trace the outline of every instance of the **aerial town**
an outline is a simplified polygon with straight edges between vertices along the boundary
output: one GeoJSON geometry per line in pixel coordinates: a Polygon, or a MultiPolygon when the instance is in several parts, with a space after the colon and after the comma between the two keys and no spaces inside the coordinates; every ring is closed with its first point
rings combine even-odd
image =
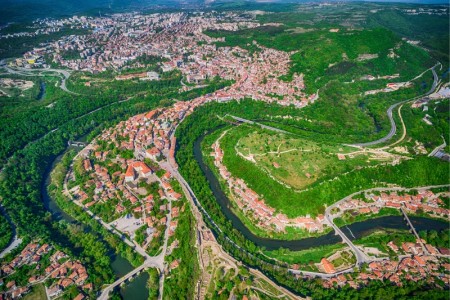
{"type": "Polygon", "coordinates": [[[220,137],[212,146],[213,152],[211,152],[211,156],[213,156],[215,165],[218,169],[220,175],[228,185],[230,191],[232,191],[236,204],[245,214],[251,218],[253,224],[265,230],[272,231],[284,232],[287,227],[291,227],[305,230],[310,233],[317,232],[323,232],[324,228],[327,224],[323,215],[318,215],[315,219],[307,216],[290,219],[285,215],[280,213],[276,213],[274,208],[269,207],[264,203],[263,198],[250,188],[246,184],[242,179],[233,177],[222,162],[223,158],[223,152],[220,146],[220,137]]]}
{"type": "MultiPolygon", "coordinates": [[[[111,199],[122,198],[111,214],[126,219],[135,226],[129,225],[116,228],[132,237],[137,228],[146,224],[149,232],[154,234],[147,237],[147,245],[160,234],[158,226],[167,222],[167,218],[159,214],[160,219],[147,216],[154,211],[166,211],[167,205],[155,205],[155,199],[170,199],[174,201],[183,196],[172,190],[170,161],[174,163],[173,148],[175,141],[173,136],[174,128],[199,105],[209,101],[217,101],[213,98],[202,97],[190,102],[179,102],[169,108],[154,110],[148,113],[136,116],[102,133],[95,142],[84,149],[83,169],[97,178],[85,186],[96,187],[94,196],[90,197],[77,186],[71,190],[75,199],[81,200],[86,209],[100,203],[111,203],[111,199]],[[143,182],[158,182],[153,194],[148,194],[147,190],[140,188],[143,182]],[[133,152],[133,158],[129,159],[120,158],[120,154],[111,155],[115,150],[133,152]],[[108,167],[102,168],[97,164],[108,160],[108,167]],[[131,213],[134,217],[126,216],[131,213]]],[[[420,280],[425,273],[430,275],[429,282],[439,286],[442,282],[448,286],[450,278],[449,249],[434,246],[421,239],[415,241],[396,244],[391,240],[386,246],[393,252],[390,256],[385,256],[381,253],[375,256],[371,253],[368,266],[355,277],[347,273],[353,272],[354,259],[350,250],[346,248],[316,263],[315,269],[325,274],[322,279],[324,287],[343,286],[347,284],[355,288],[367,284],[368,280],[388,280],[397,285],[402,285],[402,280],[420,280]],[[337,265],[332,262],[342,261],[345,257],[344,263],[337,265]]],[[[261,197],[246,185],[244,181],[231,175],[222,163],[223,155],[219,138],[212,146],[211,155],[220,175],[228,185],[239,209],[251,216],[256,225],[265,230],[274,230],[282,232],[288,227],[294,227],[313,232],[322,231],[331,224],[322,214],[314,219],[308,216],[289,219],[265,204],[261,197]]],[[[434,217],[449,219],[450,211],[444,207],[443,197],[449,197],[449,192],[434,193],[430,190],[422,189],[415,193],[398,195],[397,191],[389,192],[367,192],[365,200],[350,197],[329,207],[332,218],[342,217],[347,214],[356,215],[378,214],[382,208],[404,209],[410,212],[422,211],[434,217]]],[[[179,212],[172,207],[171,215],[174,219],[179,212]]],[[[295,263],[291,268],[297,272],[303,272],[295,263]]],[[[176,220],[169,225],[171,231],[176,229],[176,220]]],[[[111,223],[116,225],[121,222],[120,218],[111,223]]],[[[109,215],[104,217],[110,219],[109,215]]]]}
{"type": "MultiPolygon", "coordinates": [[[[423,37],[403,36],[375,17],[384,6],[358,9],[325,2],[307,5],[305,10],[274,12],[245,3],[251,10],[213,9],[124,12],[96,13],[37,19],[24,23],[0,23],[0,43],[39,41],[17,55],[0,59],[0,112],[7,137],[0,150],[0,222],[0,229],[11,235],[0,249],[0,300],[19,299],[217,299],[328,299],[344,290],[352,298],[384,289],[409,298],[429,290],[439,296],[450,290],[450,247],[449,243],[450,197],[448,178],[444,179],[449,160],[447,106],[450,96],[448,64],[423,37]],[[259,166],[248,148],[248,157],[239,152],[239,143],[224,137],[233,128],[254,134],[245,136],[269,159],[259,166]],[[271,131],[280,141],[276,153],[268,146],[276,144],[267,138],[255,139],[271,131]],[[284,134],[295,135],[298,150],[284,134]],[[294,183],[297,172],[304,181],[294,183]],[[323,59],[330,52],[331,61],[323,59]],[[31,116],[24,105],[30,105],[31,116]]],[[[449,8],[394,6],[387,11],[404,19],[448,17],[449,8]]]]}
{"type": "Polygon", "coordinates": [[[147,225],[146,238],[141,243],[144,248],[153,247],[159,248],[159,244],[153,245],[152,240],[157,241],[157,237],[162,237],[165,229],[169,228],[169,236],[173,235],[177,227],[177,218],[180,211],[183,207],[174,203],[183,196],[172,188],[173,177],[170,172],[158,164],[164,155],[173,155],[170,145],[169,136],[172,124],[185,114],[189,106],[183,104],[172,111],[166,113],[155,111],[140,115],[121,123],[115,128],[107,130],[97,139],[96,143],[90,145],[81,152],[79,162],[82,166],[82,174],[68,173],[68,193],[75,200],[77,204],[96,213],[121,232],[125,233],[132,239],[136,238],[136,231],[143,226],[147,225]],[[126,159],[122,157],[127,151],[131,151],[133,157],[126,159]],[[77,176],[82,176],[85,180],[77,180],[77,176]],[[171,214],[171,221],[167,218],[167,214],[171,214]],[[173,201],[171,206],[168,200],[173,201]]]}
{"type": "Polygon", "coordinates": [[[1,265],[0,272],[0,287],[2,288],[0,295],[0,299],[19,299],[28,293],[33,285],[44,283],[49,287],[45,290],[49,299],[55,299],[62,294],[71,286],[77,287],[79,292],[75,299],[80,300],[85,299],[85,295],[92,289],[92,283],[89,282],[89,276],[85,267],[78,261],[72,261],[68,255],[48,244],[42,244],[38,242],[32,242],[27,245],[11,262],[1,265]]]}
{"type": "MultiPolygon", "coordinates": [[[[163,72],[179,69],[185,77],[188,84],[201,84],[206,80],[218,76],[223,79],[235,81],[233,85],[216,93],[216,99],[220,101],[235,99],[251,98],[269,102],[275,101],[282,105],[294,105],[299,108],[318,98],[317,94],[307,95],[301,91],[304,87],[302,74],[293,74],[292,82],[279,79],[280,75],[286,75],[289,69],[290,53],[267,48],[257,44],[253,45],[263,51],[251,53],[239,47],[218,47],[214,44],[224,40],[212,38],[202,32],[209,30],[234,30],[262,26],[253,20],[239,16],[234,13],[211,14],[199,13],[192,16],[181,13],[170,14],[140,15],[117,14],[109,18],[93,18],[75,17],[62,21],[77,29],[82,24],[89,24],[92,34],[69,36],[41,48],[37,48],[25,54],[23,60],[16,60],[17,65],[30,68],[34,66],[43,67],[35,61],[42,61],[43,56],[50,55],[53,63],[75,70],[96,73],[111,69],[116,70],[126,69],[128,63],[145,54],[166,59],[160,66],[163,72]],[[67,60],[60,55],[66,51],[76,51],[80,57],[67,60]]],[[[154,80],[159,79],[154,73],[135,74],[134,76],[154,80]]],[[[120,80],[133,78],[133,74],[115,78],[120,80]]],[[[273,26],[278,24],[265,24],[273,26]]]]}
{"type": "MultiPolygon", "coordinates": [[[[448,247],[435,247],[423,239],[417,236],[414,242],[395,242],[391,240],[385,245],[380,245],[390,253],[388,258],[387,253],[375,253],[365,252],[372,255],[365,269],[355,278],[341,270],[337,270],[325,257],[319,266],[327,273],[336,275],[323,281],[324,287],[342,286],[346,284],[356,288],[362,284],[367,284],[369,280],[387,280],[401,287],[403,279],[416,281],[428,275],[428,282],[438,285],[442,283],[448,286],[450,279],[450,267],[448,259],[450,253],[448,247]]],[[[448,197],[448,192],[433,193],[433,191],[426,189],[407,191],[400,189],[385,192],[373,191],[367,191],[362,199],[355,197],[349,197],[329,207],[333,219],[349,216],[359,216],[376,215],[384,208],[388,208],[407,211],[414,214],[419,210],[431,216],[448,220],[450,211],[444,207],[443,197],[448,197]]],[[[370,250],[369,248],[361,247],[360,249],[370,250]]]]}
{"type": "Polygon", "coordinates": [[[384,207],[398,209],[403,208],[411,213],[415,213],[420,210],[434,217],[446,219],[448,220],[450,215],[450,210],[444,207],[444,203],[441,197],[448,197],[449,193],[447,192],[434,193],[430,190],[419,190],[416,195],[398,195],[395,191],[388,194],[386,192],[382,192],[377,195],[371,192],[364,201],[359,199],[350,199],[341,202],[335,205],[336,211],[335,216],[341,215],[347,212],[361,214],[366,214],[377,213],[384,207]]]}

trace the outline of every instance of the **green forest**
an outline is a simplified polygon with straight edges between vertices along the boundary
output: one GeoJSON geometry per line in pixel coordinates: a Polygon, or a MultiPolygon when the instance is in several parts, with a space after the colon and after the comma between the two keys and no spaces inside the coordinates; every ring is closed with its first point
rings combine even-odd
{"type": "MultiPolygon", "coordinates": [[[[176,159],[180,171],[211,218],[204,218],[226,251],[249,267],[257,268],[278,283],[301,295],[319,299],[448,299],[448,290],[431,289],[426,280],[415,282],[405,281],[400,288],[385,282],[373,281],[358,290],[345,286],[338,289],[324,289],[318,280],[295,279],[286,269],[290,259],[277,263],[263,253],[280,257],[285,254],[281,251],[271,253],[258,247],[240,233],[223,214],[193,153],[194,143],[202,136],[211,134],[221,126],[235,126],[220,117],[231,114],[285,130],[306,140],[337,145],[372,141],[384,136],[391,130],[386,110],[392,104],[426,94],[432,85],[433,77],[430,68],[439,62],[438,77],[448,82],[449,56],[448,15],[411,14],[406,11],[415,6],[370,3],[327,6],[308,4],[305,10],[298,9],[298,4],[253,3],[241,1],[237,3],[212,3],[210,8],[222,11],[235,11],[237,16],[248,17],[246,10],[259,10],[251,16],[263,26],[254,29],[222,30],[207,30],[206,34],[213,38],[225,37],[224,41],[214,43],[217,47],[240,46],[253,54],[266,47],[288,52],[291,59],[288,73],[279,79],[290,82],[294,74],[303,74],[307,94],[319,93],[318,101],[301,109],[264,103],[247,99],[220,104],[210,103],[198,108],[179,125],[176,131],[177,142],[176,159]],[[410,81],[412,86],[387,93],[364,95],[365,91],[385,88],[387,83],[410,81]],[[398,74],[398,78],[362,80],[365,75],[382,76],[398,74]]],[[[90,142],[105,129],[135,115],[205,95],[232,85],[235,81],[222,79],[218,76],[209,78],[203,87],[181,92],[183,76],[179,70],[162,73],[159,64],[166,59],[143,55],[130,62],[123,69],[96,74],[74,71],[67,81],[68,94],[60,88],[62,77],[49,71],[21,74],[1,73],[0,77],[33,81],[33,87],[25,91],[13,88],[6,91],[13,97],[0,97],[0,203],[24,242],[4,259],[10,260],[31,240],[47,241],[86,265],[94,290],[88,297],[94,298],[103,285],[116,279],[110,263],[117,254],[134,266],[142,264],[144,258],[61,194],[65,174],[76,152],[67,149],[67,142],[80,139],[90,142]],[[43,191],[48,191],[62,210],[75,219],[72,223],[60,221],[43,205],[43,191]],[[116,75],[151,70],[159,73],[160,81],[115,80],[116,75]],[[45,84],[44,97],[39,98],[41,84],[45,84]],[[61,162],[53,166],[54,159],[62,154],[61,162]],[[51,183],[47,187],[45,180],[50,173],[51,183]]],[[[315,216],[324,212],[325,207],[353,192],[368,188],[392,185],[411,187],[433,184],[448,184],[449,163],[419,153],[398,164],[359,169],[327,182],[326,178],[312,184],[293,197],[291,190],[271,179],[238,155],[225,155],[224,162],[233,175],[244,179],[253,190],[265,195],[268,204],[291,217],[308,214],[315,216]]],[[[403,146],[414,148],[419,141],[428,153],[445,141],[449,150],[449,99],[428,104],[427,110],[404,105],[401,110],[407,131],[403,146]],[[432,125],[425,125],[423,118],[430,118],[432,125]]],[[[168,260],[181,259],[180,265],[165,279],[164,298],[174,299],[193,294],[199,271],[194,243],[195,235],[194,218],[186,205],[174,238],[180,243],[168,260]]],[[[0,47],[0,60],[21,57],[26,51],[68,35],[85,35],[91,30],[64,27],[59,31],[36,35],[3,38],[0,47]]],[[[437,247],[448,247],[448,232],[420,231],[420,236],[437,247]]],[[[0,213],[0,251],[12,240],[13,229],[5,216],[0,213]]],[[[0,27],[0,35],[33,31],[29,24],[15,23],[0,27]]],[[[157,298],[155,270],[149,270],[150,298],[157,298]]],[[[18,282],[26,284],[28,267],[14,275],[18,282]]],[[[377,243],[386,241],[389,236],[368,237],[365,242],[377,243]]],[[[60,53],[66,58],[79,58],[79,52],[70,50],[60,53]]],[[[298,253],[298,259],[306,265],[310,257],[298,253]]],[[[224,145],[231,151],[235,140],[231,139],[224,145]]],[[[16,13],[6,9],[0,15],[7,17],[16,13]]],[[[330,249],[323,248],[314,259],[323,254],[328,254],[330,249]]],[[[407,239],[400,235],[394,237],[399,241],[407,239]]],[[[130,151],[122,157],[133,157],[130,151]]],[[[27,18],[35,14],[27,10],[27,18]]]]}
{"type": "MultiPolygon", "coordinates": [[[[260,255],[260,250],[231,225],[230,221],[224,216],[209,187],[208,183],[193,154],[194,142],[205,133],[228,124],[216,116],[224,112],[246,118],[260,120],[266,115],[275,115],[285,108],[278,107],[274,105],[257,104],[249,100],[222,104],[211,103],[199,108],[182,123],[177,129],[177,147],[176,158],[182,175],[186,179],[201,203],[213,220],[205,220],[218,224],[222,232],[216,232],[219,240],[230,253],[250,265],[258,267],[267,272],[280,283],[290,287],[301,293],[318,297],[331,297],[330,290],[325,291],[311,282],[295,281],[280,268],[276,269],[273,264],[266,264],[267,258],[260,255]],[[245,251],[238,249],[228,239],[241,246],[245,251]]],[[[293,216],[303,213],[323,213],[324,209],[323,203],[332,203],[355,191],[375,186],[379,186],[381,181],[412,187],[420,185],[446,183],[449,170],[448,164],[433,158],[419,157],[395,166],[385,166],[372,170],[350,173],[337,180],[325,184],[313,186],[302,194],[302,201],[309,199],[308,206],[300,205],[292,205],[292,197],[286,198],[284,206],[287,216],[293,216]],[[404,174],[415,174],[413,176],[404,174]]],[[[273,188],[276,183],[268,183],[261,174],[239,172],[245,168],[245,161],[240,161],[235,164],[232,173],[236,172],[248,182],[264,189],[268,193],[279,191],[281,187],[273,188]],[[266,189],[271,186],[271,190],[266,189]]],[[[387,286],[374,282],[360,291],[363,299],[374,292],[383,293],[387,286]],[[365,290],[369,294],[365,297],[365,290]]],[[[409,287],[405,286],[401,296],[421,289],[421,283],[416,283],[409,287]]],[[[269,205],[280,205],[281,201],[278,193],[277,202],[269,205]]],[[[320,141],[326,137],[315,134],[320,141]]],[[[394,293],[392,297],[397,298],[401,294],[394,293]]],[[[306,136],[311,137],[311,133],[307,132],[306,136]]],[[[333,135],[328,135],[329,139],[333,135]]]]}
{"type": "Polygon", "coordinates": [[[10,242],[11,241],[13,232],[11,226],[6,217],[2,214],[0,214],[0,251],[4,249],[10,242]]]}

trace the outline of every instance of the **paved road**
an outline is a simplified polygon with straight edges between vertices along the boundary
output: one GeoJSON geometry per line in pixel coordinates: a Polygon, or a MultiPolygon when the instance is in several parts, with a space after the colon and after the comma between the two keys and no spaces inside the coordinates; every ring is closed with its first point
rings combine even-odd
{"type": "Polygon", "coordinates": [[[151,263],[149,263],[145,262],[145,263],[129,272],[129,273],[123,276],[117,280],[113,283],[109,285],[105,288],[97,299],[100,300],[107,300],[109,297],[109,293],[115,289],[113,288],[115,288],[124,282],[135,276],[137,274],[146,268],[151,267],[153,267],[151,263]]]}
{"type": "Polygon", "coordinates": [[[165,240],[165,249],[157,256],[150,256],[146,254],[146,259],[143,264],[139,266],[117,280],[113,283],[107,286],[102,290],[100,295],[97,299],[107,300],[110,292],[114,290],[114,288],[131,278],[143,270],[149,268],[157,268],[160,274],[159,291],[159,295],[161,300],[163,293],[164,271],[165,266],[164,264],[164,260],[166,252],[167,244],[167,240],[165,240]]]}
{"type": "MultiPolygon", "coordinates": [[[[170,207],[169,212],[167,216],[167,223],[164,240],[163,249],[158,256],[149,256],[142,247],[136,243],[133,243],[132,247],[139,253],[146,258],[143,264],[136,268],[131,271],[114,282],[113,284],[109,285],[102,290],[101,294],[98,299],[107,300],[110,292],[116,287],[122,283],[133,277],[138,273],[143,270],[152,267],[157,268],[160,274],[159,289],[159,299],[161,299],[163,294],[164,274],[165,264],[164,262],[167,251],[167,245],[169,236],[168,234],[169,230],[171,206],[171,202],[168,203],[170,207]]],[[[102,225],[103,225],[107,228],[107,224],[102,221],[102,225]]]]}
{"type": "Polygon", "coordinates": [[[17,234],[15,234],[12,241],[11,242],[0,254],[0,258],[2,258],[8,254],[16,248],[22,243],[22,239],[20,238],[18,238],[17,234]]]}
{"type": "Polygon", "coordinates": [[[362,264],[370,261],[370,259],[366,254],[353,244],[351,240],[343,233],[339,227],[334,224],[333,220],[330,216],[329,213],[326,213],[325,217],[335,231],[350,248],[353,252],[356,258],[356,265],[359,266],[362,264]]]}
{"type": "Polygon", "coordinates": [[[133,277],[141,271],[151,267],[157,268],[160,274],[159,291],[160,299],[163,295],[163,291],[165,262],[165,255],[166,257],[169,235],[169,226],[171,221],[172,201],[169,199],[169,208],[167,216],[166,227],[164,238],[163,248],[159,255],[153,256],[148,255],[146,251],[137,243],[128,239],[125,235],[107,223],[87,209],[78,201],[74,200],[68,189],[68,185],[67,185],[70,173],[73,169],[73,163],[77,157],[83,153],[87,149],[89,149],[90,145],[88,145],[75,156],[65,177],[64,184],[64,193],[67,197],[71,198],[74,203],[79,206],[88,214],[97,221],[109,231],[118,235],[121,239],[123,241],[145,258],[144,263],[131,271],[103,289],[98,299],[107,299],[110,292],[116,287],[122,283],[133,277]]]}
{"type": "MultiPolygon", "coordinates": [[[[80,95],[67,89],[66,84],[66,80],[70,77],[71,73],[70,71],[62,69],[54,69],[50,68],[44,69],[29,69],[25,68],[17,67],[17,71],[16,69],[12,69],[7,66],[5,66],[6,70],[10,73],[15,74],[27,76],[32,76],[26,73],[42,72],[46,71],[47,72],[55,72],[62,75],[63,76],[60,87],[63,90],[71,94],[78,95],[80,95]]],[[[42,76],[44,75],[38,74],[37,76],[42,76]]],[[[34,73],[33,76],[36,76],[34,73]]]]}
{"type": "Polygon", "coordinates": [[[389,119],[391,127],[390,131],[386,136],[375,141],[364,143],[351,144],[351,146],[366,147],[376,145],[382,143],[383,143],[389,140],[395,135],[396,131],[397,130],[395,121],[393,117],[393,110],[398,106],[403,103],[416,100],[424,97],[429,95],[434,92],[439,81],[437,74],[435,71],[435,67],[439,65],[441,63],[438,63],[438,64],[432,67],[431,70],[433,74],[434,80],[432,86],[429,91],[425,94],[421,96],[413,98],[413,99],[404,100],[396,103],[390,106],[387,111],[387,115],[389,119]]]}
{"type": "Polygon", "coordinates": [[[16,227],[15,225],[10,218],[1,204],[0,205],[0,214],[3,214],[4,216],[7,220],[11,227],[13,233],[13,237],[12,239],[6,248],[1,251],[0,256],[1,259],[21,244],[22,240],[23,239],[18,238],[16,227]]]}
{"type": "MultiPolygon", "coordinates": [[[[250,253],[236,244],[230,239],[226,235],[217,224],[213,221],[211,217],[199,202],[189,185],[181,175],[178,171],[175,160],[169,159],[167,160],[169,161],[161,163],[162,166],[170,171],[173,175],[180,183],[186,196],[191,203],[191,206],[199,209],[198,214],[193,213],[197,218],[201,211],[203,214],[211,223],[219,233],[223,234],[224,238],[233,245],[237,248],[246,253],[250,256],[255,257],[250,253]]],[[[308,276],[315,277],[329,278],[337,274],[329,274],[314,272],[303,271],[301,270],[288,269],[288,271],[294,274],[304,274],[308,276]]],[[[347,239],[353,247],[354,249],[358,250],[345,235],[341,231],[343,239],[347,239]]],[[[365,261],[368,259],[364,254],[360,254],[360,258],[361,262],[365,261]]],[[[339,272],[341,273],[352,272],[353,268],[339,272]]],[[[361,193],[357,192],[347,197],[349,197],[361,193]]],[[[346,197],[340,201],[348,199],[346,197]]]]}
{"type": "Polygon", "coordinates": [[[326,219],[333,228],[335,232],[339,234],[343,240],[343,241],[347,243],[353,251],[357,259],[357,264],[365,262],[370,262],[374,260],[368,257],[348,239],[346,235],[333,223],[333,216],[330,211],[337,207],[341,203],[350,199],[354,196],[361,193],[368,193],[378,191],[376,192],[395,191],[405,191],[407,192],[411,190],[424,189],[438,188],[445,187],[450,187],[450,183],[445,185],[439,185],[409,188],[396,187],[392,188],[374,188],[356,192],[350,195],[349,195],[330,206],[326,208],[325,215],[326,219]]]}
{"type": "MultiPolygon", "coordinates": [[[[370,258],[362,251],[354,245],[350,239],[346,236],[338,226],[334,224],[332,215],[330,214],[331,208],[332,210],[335,206],[333,205],[329,207],[328,207],[325,212],[325,217],[327,221],[333,228],[336,234],[338,234],[342,239],[350,248],[353,252],[356,258],[356,265],[359,266],[363,263],[369,262],[370,258]]],[[[340,201],[344,201],[349,199],[355,194],[351,194],[353,195],[348,196],[342,200],[340,201]]]]}
{"type": "MultiPolygon", "coordinates": [[[[99,299],[107,299],[109,292],[115,287],[147,267],[155,267],[162,271],[164,270],[164,258],[167,250],[168,230],[168,226],[165,233],[165,241],[163,246],[163,250],[158,256],[152,257],[148,256],[143,249],[126,239],[125,240],[130,246],[134,245],[134,248],[146,258],[145,262],[140,266],[136,268],[126,275],[104,289],[99,299]]],[[[221,229],[214,222],[198,201],[190,187],[178,171],[175,162],[168,161],[166,166],[180,183],[187,197],[191,202],[191,206],[199,209],[197,215],[202,215],[200,211],[206,216],[219,233],[223,233],[221,229]]],[[[355,252],[358,263],[368,261],[367,256],[354,246],[351,242],[339,228],[333,224],[332,219],[328,209],[327,214],[327,219],[333,226],[335,230],[350,247],[355,252]]],[[[302,274],[311,276],[330,277],[337,275],[335,274],[326,274],[289,269],[290,272],[296,274],[302,274]]],[[[110,231],[114,232],[113,228],[91,213],[91,215],[110,231]]],[[[246,252],[251,256],[253,255],[237,245],[224,234],[225,239],[238,248],[246,252]]],[[[397,105],[410,100],[406,100],[396,104],[388,111],[388,115],[392,121],[392,111],[397,105]]],[[[285,132],[285,131],[265,125],[258,124],[265,128],[281,132],[285,132]]],[[[164,280],[162,275],[160,282],[160,297],[162,297],[162,288],[164,280]]],[[[433,84],[433,90],[438,82],[436,80],[437,76],[433,67],[432,71],[435,76],[435,81],[433,84]]],[[[233,117],[240,121],[248,122],[249,121],[241,118],[233,117]]],[[[352,269],[340,271],[338,274],[352,271],[352,269]]],[[[170,211],[169,211],[167,223],[168,224],[170,223],[170,211]]],[[[341,200],[346,200],[347,198],[359,193],[357,192],[341,200]]],[[[105,107],[102,107],[87,114],[90,114],[105,107]]],[[[57,70],[49,69],[46,71],[63,71],[61,70],[57,70]]],[[[370,189],[373,190],[386,190],[386,188],[382,188],[380,189],[370,189]]],[[[395,122],[391,122],[391,126],[395,127],[395,122]]],[[[129,99],[117,102],[116,102],[118,103],[130,100],[129,99]]],[[[401,188],[400,188],[397,190],[406,190],[401,188]]],[[[68,77],[62,73],[65,78],[68,77]]],[[[56,127],[53,131],[57,131],[56,127]]],[[[80,118],[86,115],[84,115],[79,117],[80,118]]],[[[395,134],[395,129],[393,134],[395,134]]]]}
{"type": "Polygon", "coordinates": [[[443,144],[442,144],[438,146],[428,155],[429,157],[434,156],[440,151],[446,147],[447,145],[445,139],[444,140],[443,144]]]}
{"type": "Polygon", "coordinates": [[[231,115],[228,115],[232,118],[240,122],[256,125],[260,126],[262,128],[277,132],[282,133],[288,134],[292,134],[293,133],[283,130],[273,127],[256,122],[242,118],[231,115]]]}
{"type": "MultiPolygon", "coordinates": [[[[331,210],[342,202],[347,200],[356,195],[362,192],[366,193],[376,191],[406,191],[418,189],[425,189],[442,187],[446,187],[450,185],[438,185],[436,186],[429,186],[414,188],[403,188],[399,187],[395,188],[374,188],[356,192],[340,200],[327,208],[325,214],[326,219],[331,226],[332,226],[336,233],[340,235],[344,242],[348,244],[348,245],[354,253],[357,260],[357,266],[363,263],[369,263],[372,261],[380,260],[380,258],[370,258],[363,252],[353,244],[349,238],[333,223],[333,217],[330,213],[331,210]]],[[[164,168],[170,171],[179,182],[192,207],[195,207],[206,217],[217,231],[223,235],[225,239],[237,248],[249,254],[249,256],[254,257],[253,255],[230,240],[202,206],[187,182],[178,171],[177,165],[174,159],[169,158],[166,162],[161,162],[160,165],[164,168]]],[[[352,272],[352,268],[333,274],[327,274],[315,272],[309,272],[300,270],[288,269],[288,271],[294,274],[302,274],[314,277],[329,278],[341,273],[352,272]]],[[[175,135],[176,127],[172,132],[169,140],[172,140],[174,133],[175,135]]]]}
{"type": "Polygon", "coordinates": [[[400,211],[401,211],[408,224],[416,238],[419,242],[422,248],[424,253],[428,255],[430,254],[418,234],[410,220],[408,216],[403,208],[404,207],[400,207],[400,211]]]}
{"type": "MultiPolygon", "coordinates": [[[[248,252],[243,248],[236,244],[230,239],[228,237],[214,221],[198,200],[189,185],[178,171],[177,165],[174,159],[169,158],[165,161],[161,161],[160,166],[169,171],[180,184],[186,197],[190,203],[190,207],[198,227],[197,232],[201,231],[201,227],[208,227],[202,217],[206,217],[210,223],[214,227],[217,232],[221,233],[226,240],[242,252],[246,252],[248,256],[257,259],[253,254],[248,252]]],[[[277,285],[269,278],[260,271],[248,266],[250,273],[263,279],[283,293],[294,299],[303,299],[290,291],[281,286],[277,285]]],[[[236,264],[243,264],[223,250],[220,244],[216,240],[207,242],[212,243],[220,250],[221,257],[226,261],[231,260],[236,264]]],[[[170,141],[175,132],[174,128],[169,139],[170,141]]]]}

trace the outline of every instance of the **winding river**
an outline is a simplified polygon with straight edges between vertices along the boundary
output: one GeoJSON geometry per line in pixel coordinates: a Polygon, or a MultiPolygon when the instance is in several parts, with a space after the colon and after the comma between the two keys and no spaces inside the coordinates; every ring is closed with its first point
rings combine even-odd
{"type": "Polygon", "coordinates": [[[42,100],[45,96],[46,89],[46,85],[45,82],[41,81],[40,84],[39,93],[37,97],[37,100],[42,100]]]}
{"type": "MultiPolygon", "coordinates": [[[[332,232],[322,236],[302,239],[298,240],[283,240],[259,237],[252,233],[234,213],[231,209],[230,205],[230,201],[221,188],[218,180],[203,159],[201,148],[201,144],[204,138],[209,132],[196,140],[194,146],[194,155],[206,177],[213,192],[225,216],[232,222],[233,226],[243,234],[248,239],[258,246],[263,247],[268,250],[275,250],[282,247],[290,250],[297,251],[320,246],[334,244],[341,242],[341,238],[332,232]]],[[[352,239],[363,237],[380,228],[409,229],[401,216],[387,216],[343,226],[342,230],[352,239]]],[[[52,213],[53,218],[57,220],[64,220],[70,223],[76,222],[76,220],[62,210],[48,193],[47,187],[50,182],[50,175],[51,171],[60,160],[65,152],[72,147],[68,147],[64,153],[54,158],[53,161],[46,170],[45,179],[41,186],[41,194],[45,208],[52,213]]],[[[148,291],[146,285],[148,278],[148,274],[144,272],[133,280],[120,288],[120,295],[124,300],[147,299],[148,291]]],[[[429,229],[440,230],[448,228],[448,224],[446,222],[417,217],[410,217],[411,220],[417,230],[429,229]]],[[[111,266],[117,279],[133,269],[130,263],[122,257],[110,252],[111,266]]]]}
{"type": "MultiPolygon", "coordinates": [[[[213,132],[213,130],[198,138],[194,144],[194,156],[196,160],[207,179],[210,187],[225,216],[231,221],[233,226],[238,230],[249,240],[258,246],[263,247],[267,250],[275,250],[281,248],[297,251],[319,246],[335,244],[342,241],[340,237],[333,232],[317,237],[306,238],[298,240],[284,240],[259,237],[252,233],[232,210],[230,200],[221,189],[219,181],[204,160],[201,148],[202,142],[205,136],[213,132]]],[[[359,222],[341,228],[344,233],[352,240],[366,236],[375,230],[383,228],[392,229],[409,229],[406,223],[401,216],[386,216],[378,218],[359,222]]],[[[410,217],[410,220],[418,231],[426,229],[439,231],[448,228],[447,222],[420,217],[410,217]]]]}

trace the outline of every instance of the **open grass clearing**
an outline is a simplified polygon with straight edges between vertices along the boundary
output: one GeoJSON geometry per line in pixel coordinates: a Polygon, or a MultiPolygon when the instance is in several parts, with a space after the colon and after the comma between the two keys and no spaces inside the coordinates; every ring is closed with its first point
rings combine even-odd
{"type": "MultiPolygon", "coordinates": [[[[271,177],[279,182],[295,189],[302,189],[315,182],[327,177],[331,178],[342,173],[348,172],[354,169],[378,164],[380,162],[392,162],[396,157],[388,153],[360,150],[356,150],[350,147],[337,144],[332,144],[320,143],[301,138],[278,133],[273,133],[266,130],[255,130],[255,126],[251,129],[241,126],[234,129],[228,135],[229,139],[235,140],[240,137],[237,141],[235,148],[235,152],[245,159],[253,163],[264,171],[271,177]]],[[[227,151],[228,154],[234,155],[231,151],[227,151]]]]}
{"type": "Polygon", "coordinates": [[[291,251],[287,249],[280,248],[279,250],[269,251],[264,251],[265,255],[290,264],[296,264],[305,265],[314,263],[318,263],[323,258],[329,257],[338,251],[343,249],[347,246],[342,243],[337,243],[339,244],[328,245],[312,248],[306,250],[298,251],[291,251]]]}
{"type": "Polygon", "coordinates": [[[395,245],[399,247],[401,252],[401,244],[404,242],[415,242],[415,238],[413,234],[406,230],[392,229],[378,229],[367,236],[353,241],[355,245],[360,245],[366,247],[375,248],[384,253],[391,255],[396,255],[387,245],[390,241],[393,241],[395,245]]]}
{"type": "Polygon", "coordinates": [[[255,127],[244,125],[230,131],[221,139],[221,147],[224,152],[223,163],[234,177],[243,179],[249,187],[259,194],[269,206],[273,207],[289,217],[303,216],[309,214],[314,216],[325,211],[325,205],[331,204],[353,192],[377,186],[381,186],[392,183],[407,187],[435,184],[444,184],[446,176],[442,174],[448,174],[448,165],[441,163],[436,164],[436,160],[420,156],[414,159],[402,161],[398,164],[379,164],[373,167],[356,167],[346,172],[338,172],[331,166],[332,174],[322,177],[320,181],[316,181],[300,191],[296,191],[280,181],[270,177],[267,171],[258,167],[252,162],[236,154],[235,146],[241,138],[255,131],[255,127]],[[418,175],[413,177],[407,176],[411,171],[418,175]]]}
{"type": "Polygon", "coordinates": [[[34,285],[29,293],[23,297],[23,300],[47,300],[47,297],[44,285],[42,284],[36,284],[38,285],[34,285]]]}

